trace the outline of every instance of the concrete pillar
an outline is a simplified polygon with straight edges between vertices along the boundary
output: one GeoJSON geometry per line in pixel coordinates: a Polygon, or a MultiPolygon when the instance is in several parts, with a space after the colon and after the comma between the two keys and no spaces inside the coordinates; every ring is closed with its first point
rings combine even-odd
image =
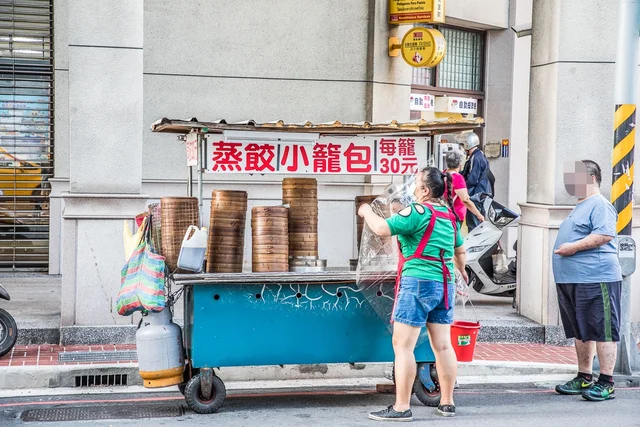
{"type": "MultiPolygon", "coordinates": [[[[56,23],[68,27],[68,114],[69,191],[61,194],[63,206],[62,221],[62,302],[61,317],[63,341],[72,342],[77,338],[78,326],[131,324],[131,318],[122,318],[115,313],[115,297],[119,286],[120,270],[125,261],[122,240],[123,219],[132,219],[134,215],[144,210],[147,197],[141,194],[143,111],[143,2],[132,0],[115,0],[107,2],[96,0],[68,0],[67,23],[56,23]]],[[[86,342],[103,339],[103,337],[85,337],[86,342]]]]}
{"type": "MultiPolygon", "coordinates": [[[[586,0],[579,2],[561,2],[554,0],[533,1],[533,23],[529,112],[529,150],[527,174],[527,203],[521,205],[522,219],[519,234],[521,245],[518,262],[519,286],[519,312],[526,317],[548,326],[547,341],[565,337],[561,332],[556,293],[551,266],[552,251],[559,225],[575,204],[575,200],[564,189],[562,173],[564,162],[588,158],[597,161],[603,169],[602,193],[609,198],[611,182],[612,121],[617,13],[617,1],[586,0]]],[[[634,318],[639,318],[640,312],[636,311],[634,318]]]]}
{"type": "MultiPolygon", "coordinates": [[[[510,155],[508,177],[508,194],[509,208],[519,212],[518,203],[526,202],[527,192],[528,127],[529,113],[528,109],[529,103],[529,90],[531,55],[531,36],[516,37],[514,32],[510,28],[508,31],[513,38],[512,53],[513,66],[512,85],[510,155]]],[[[520,26],[530,24],[532,20],[532,0],[514,0],[511,5],[512,13],[512,26],[520,26]]],[[[506,245],[510,256],[515,255],[512,248],[517,238],[517,228],[510,228],[507,235],[508,239],[506,245]]]]}
{"type": "MultiPolygon", "coordinates": [[[[406,63],[401,57],[389,57],[388,52],[388,40],[391,36],[401,40],[405,33],[410,30],[411,25],[391,25],[387,22],[389,17],[388,10],[389,2],[383,2],[370,2],[370,9],[371,17],[368,38],[368,66],[367,70],[368,90],[367,120],[379,123],[394,120],[401,122],[408,121],[410,117],[409,102],[413,73],[413,68],[406,63]]],[[[382,194],[387,187],[393,183],[402,183],[402,177],[372,175],[367,178],[368,184],[364,189],[364,194],[382,194]]]]}

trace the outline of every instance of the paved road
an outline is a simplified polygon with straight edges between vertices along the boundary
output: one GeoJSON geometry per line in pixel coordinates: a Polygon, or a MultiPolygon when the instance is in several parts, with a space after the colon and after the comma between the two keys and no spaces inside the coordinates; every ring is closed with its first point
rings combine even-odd
{"type": "MultiPolygon", "coordinates": [[[[391,401],[392,396],[368,393],[364,394],[332,394],[318,395],[308,394],[288,395],[230,396],[219,413],[207,416],[195,414],[183,407],[183,402],[177,394],[98,396],[66,396],[51,398],[31,398],[5,399],[0,402],[0,426],[57,427],[76,427],[85,426],[98,427],[117,426],[135,423],[136,426],[207,426],[216,425],[228,427],[253,426],[340,426],[349,427],[387,425],[367,420],[367,412],[379,409],[391,401]],[[63,422],[23,421],[24,417],[43,415],[42,410],[57,409],[94,414],[98,411],[111,413],[112,420],[63,422]],[[124,420],[118,418],[127,411],[152,410],[184,410],[183,415],[167,418],[124,420]]],[[[436,416],[433,409],[415,404],[414,409],[415,425],[480,426],[530,426],[541,427],[580,425],[624,426],[640,426],[640,389],[619,389],[616,400],[602,403],[585,402],[579,397],[558,396],[546,389],[534,388],[474,388],[460,389],[457,394],[458,416],[449,420],[436,416]]]]}

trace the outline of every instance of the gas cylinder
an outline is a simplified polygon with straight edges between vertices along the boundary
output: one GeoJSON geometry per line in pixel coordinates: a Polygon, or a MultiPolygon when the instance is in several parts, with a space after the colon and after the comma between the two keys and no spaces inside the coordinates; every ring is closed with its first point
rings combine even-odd
{"type": "Polygon", "coordinates": [[[184,353],[182,343],[182,335],[181,328],[172,321],[171,310],[167,307],[161,313],[150,312],[143,316],[141,325],[136,334],[137,351],[140,377],[142,377],[144,386],[148,388],[156,388],[172,386],[183,383],[184,361],[184,353]]]}

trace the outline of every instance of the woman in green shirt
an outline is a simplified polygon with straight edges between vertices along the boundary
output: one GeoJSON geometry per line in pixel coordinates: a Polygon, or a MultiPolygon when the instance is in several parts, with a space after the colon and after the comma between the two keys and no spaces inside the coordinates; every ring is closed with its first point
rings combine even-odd
{"type": "Polygon", "coordinates": [[[450,326],[453,321],[453,308],[455,296],[454,267],[468,281],[465,271],[466,257],[462,238],[456,224],[459,219],[452,210],[453,188],[451,176],[434,168],[425,168],[417,174],[415,195],[417,202],[386,220],[375,214],[369,205],[362,205],[358,213],[363,218],[374,233],[380,236],[398,236],[400,247],[399,283],[393,311],[393,345],[395,356],[396,403],[384,410],[370,414],[371,419],[383,421],[411,421],[410,399],[416,375],[415,347],[422,327],[426,325],[430,339],[430,343],[436,357],[436,365],[441,392],[441,400],[437,412],[444,416],[455,416],[453,390],[457,374],[457,359],[451,344],[450,326]],[[450,189],[445,195],[445,188],[450,189]]]}

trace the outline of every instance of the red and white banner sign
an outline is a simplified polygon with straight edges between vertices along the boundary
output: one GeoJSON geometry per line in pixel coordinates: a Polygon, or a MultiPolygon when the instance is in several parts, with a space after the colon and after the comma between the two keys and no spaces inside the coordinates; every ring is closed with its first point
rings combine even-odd
{"type": "Polygon", "coordinates": [[[198,162],[198,149],[197,134],[191,133],[186,135],[185,141],[187,156],[187,166],[197,166],[198,162]]]}
{"type": "Polygon", "coordinates": [[[256,141],[226,140],[220,135],[208,135],[206,147],[206,173],[244,173],[315,174],[408,174],[416,172],[418,165],[425,162],[429,137],[412,138],[408,137],[336,137],[332,136],[322,137],[314,141],[296,143],[287,141],[256,141]]]}

